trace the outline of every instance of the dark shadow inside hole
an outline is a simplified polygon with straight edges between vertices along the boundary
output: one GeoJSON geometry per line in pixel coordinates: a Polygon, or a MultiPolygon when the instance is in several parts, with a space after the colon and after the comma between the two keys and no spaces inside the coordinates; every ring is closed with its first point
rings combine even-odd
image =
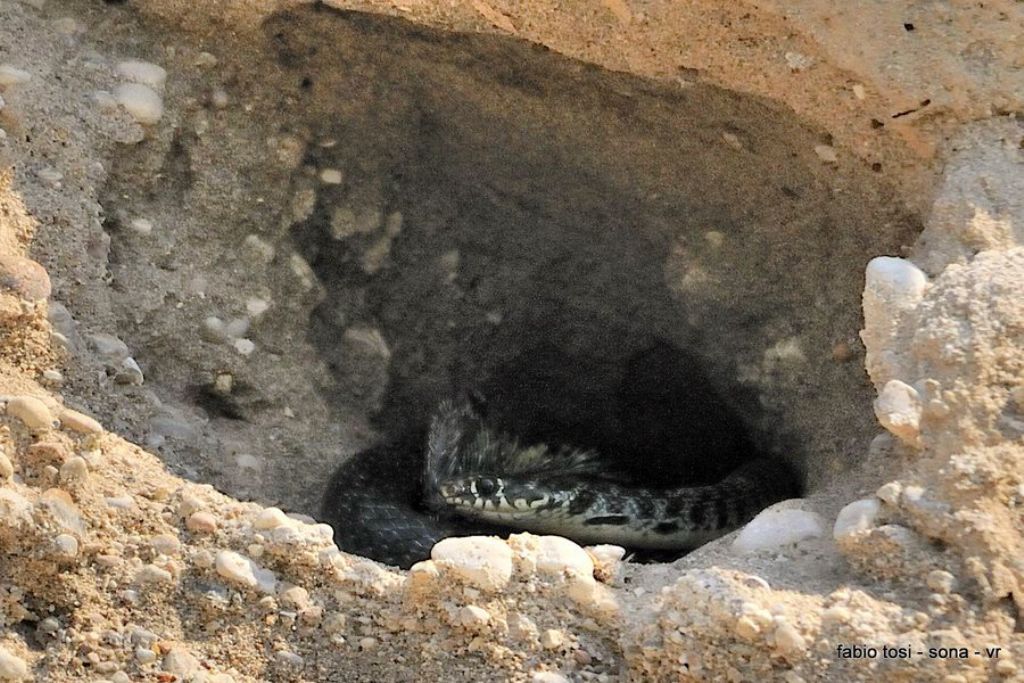
{"type": "MultiPolygon", "coordinates": [[[[567,353],[551,343],[533,347],[499,365],[485,381],[453,387],[449,393],[452,397],[476,394],[483,398],[482,412],[489,426],[519,438],[522,444],[561,444],[598,451],[608,476],[640,489],[662,489],[713,483],[743,462],[762,455],[743,420],[718,392],[696,359],[661,339],[620,364],[594,356],[567,353]]],[[[426,444],[426,424],[407,425],[380,444],[354,456],[335,473],[324,499],[323,516],[336,527],[336,538],[342,549],[403,567],[428,557],[431,545],[443,536],[515,532],[514,528],[490,526],[426,508],[421,482],[426,444]]],[[[627,548],[638,561],[671,561],[686,551],[646,551],[627,548]]]]}

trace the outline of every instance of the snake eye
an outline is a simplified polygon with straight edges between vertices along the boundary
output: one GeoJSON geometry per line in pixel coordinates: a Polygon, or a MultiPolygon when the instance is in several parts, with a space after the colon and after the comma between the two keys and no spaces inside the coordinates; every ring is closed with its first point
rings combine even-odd
{"type": "Polygon", "coordinates": [[[477,495],[486,496],[492,495],[498,489],[498,485],[497,481],[491,478],[485,478],[477,479],[476,486],[477,495]]]}

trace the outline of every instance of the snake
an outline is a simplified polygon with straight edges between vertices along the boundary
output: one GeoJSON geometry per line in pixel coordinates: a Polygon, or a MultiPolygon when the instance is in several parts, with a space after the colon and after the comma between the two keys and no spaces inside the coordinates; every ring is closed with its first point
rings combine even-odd
{"type": "Polygon", "coordinates": [[[337,545],[344,550],[403,568],[428,557],[434,544],[446,536],[528,532],[563,536],[582,544],[616,544],[631,550],[682,551],[693,549],[739,528],[767,506],[798,494],[795,475],[785,462],[771,457],[755,456],[714,484],[660,488],[638,486],[607,470],[606,460],[599,451],[560,444],[530,443],[490,426],[470,399],[444,399],[430,417],[429,427],[360,454],[335,472],[322,502],[322,517],[335,528],[337,545]]]}

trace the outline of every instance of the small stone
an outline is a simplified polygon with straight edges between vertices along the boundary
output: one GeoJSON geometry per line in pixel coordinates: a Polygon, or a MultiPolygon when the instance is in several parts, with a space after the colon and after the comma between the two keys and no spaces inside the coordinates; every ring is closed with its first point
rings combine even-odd
{"type": "Polygon", "coordinates": [[[118,496],[111,496],[106,498],[105,501],[109,507],[120,510],[129,510],[135,508],[135,501],[132,495],[128,494],[123,494],[118,496]]]}
{"type": "Polygon", "coordinates": [[[170,673],[181,677],[182,680],[187,680],[202,671],[202,664],[197,658],[187,651],[179,647],[174,647],[165,656],[162,665],[164,670],[170,673]]]}
{"type": "Polygon", "coordinates": [[[605,544],[585,547],[585,551],[591,556],[594,566],[594,577],[605,583],[611,583],[617,576],[623,559],[625,555],[625,549],[621,546],[605,544]]]}
{"type": "Polygon", "coordinates": [[[902,381],[894,379],[887,382],[873,404],[875,414],[882,426],[906,444],[913,447],[920,447],[920,420],[922,412],[922,405],[917,390],[902,381]]]}
{"type": "Polygon", "coordinates": [[[508,545],[498,537],[474,537],[446,538],[437,543],[431,550],[431,558],[439,568],[472,586],[486,590],[498,590],[508,584],[512,574],[512,552],[508,545]]]}
{"type": "Polygon", "coordinates": [[[21,680],[30,678],[28,666],[24,660],[10,651],[6,647],[0,646],[0,679],[7,680],[21,680]]]}
{"type": "Polygon", "coordinates": [[[302,657],[294,652],[286,651],[277,651],[274,656],[277,662],[282,665],[291,668],[302,668],[304,665],[304,661],[302,657]]]}
{"type": "Polygon", "coordinates": [[[806,653],[807,648],[807,644],[805,639],[794,626],[785,621],[777,626],[774,632],[775,647],[779,653],[788,659],[792,659],[797,656],[806,653]]]}
{"type": "Polygon", "coordinates": [[[131,356],[123,360],[120,367],[116,372],[114,376],[114,381],[120,384],[140,386],[144,383],[144,376],[141,369],[138,364],[131,356]]]}
{"type": "Polygon", "coordinates": [[[61,465],[59,473],[61,483],[74,483],[83,481],[87,479],[89,473],[88,466],[84,458],[77,456],[73,456],[61,465]]]}
{"type": "Polygon", "coordinates": [[[734,628],[737,635],[745,640],[752,641],[756,639],[761,634],[761,626],[753,619],[747,615],[743,615],[738,618],[734,628]]]}
{"type": "Polygon", "coordinates": [[[268,507],[261,511],[253,522],[253,526],[257,529],[266,530],[289,524],[290,520],[284,512],[278,508],[274,507],[268,507]]]}
{"type": "Polygon", "coordinates": [[[828,164],[838,164],[838,156],[836,150],[832,147],[828,145],[815,145],[814,151],[821,161],[828,164]]]}
{"type": "Polygon", "coordinates": [[[217,553],[215,561],[215,567],[218,574],[229,581],[251,588],[255,588],[266,594],[272,594],[276,591],[277,579],[273,572],[263,568],[248,558],[229,550],[223,550],[217,553]]]}
{"type": "Polygon", "coordinates": [[[203,51],[198,54],[193,62],[194,66],[205,68],[216,66],[218,62],[218,60],[216,56],[208,52],[203,51]]]}
{"type": "Polygon", "coordinates": [[[14,470],[13,464],[7,455],[2,451],[0,451],[0,480],[9,480],[13,476],[14,470]]]}
{"type": "Polygon", "coordinates": [[[231,343],[236,352],[243,356],[249,356],[254,352],[256,347],[255,343],[248,339],[236,339],[231,343]]]}
{"type": "Polygon", "coordinates": [[[263,299],[254,297],[247,300],[246,303],[246,311],[250,319],[257,320],[269,309],[270,303],[263,299]]]}
{"type": "Polygon", "coordinates": [[[208,342],[215,343],[225,343],[228,339],[228,335],[226,331],[226,326],[223,320],[215,316],[208,316],[203,321],[200,327],[199,334],[202,339],[208,342]]]}
{"type": "Polygon", "coordinates": [[[736,134],[729,132],[723,132],[721,136],[724,142],[730,147],[736,150],[741,150],[745,148],[740,138],[736,134]]]}
{"type": "Polygon", "coordinates": [[[54,428],[56,423],[51,412],[44,402],[34,396],[17,396],[8,401],[6,410],[7,414],[18,419],[32,431],[54,428]]]}
{"type": "Polygon", "coordinates": [[[214,108],[219,109],[224,109],[229,105],[230,99],[227,91],[222,88],[215,88],[212,92],[210,101],[214,108]]]}
{"type": "Polygon", "coordinates": [[[553,629],[545,629],[540,635],[540,643],[545,649],[552,650],[561,648],[565,641],[565,637],[561,630],[553,629]]]}
{"type": "Polygon", "coordinates": [[[850,87],[853,93],[858,100],[862,100],[866,99],[866,90],[863,84],[855,83],[850,87]]]}
{"type": "Polygon", "coordinates": [[[320,180],[325,184],[332,185],[337,185],[342,183],[343,179],[343,175],[341,170],[334,168],[325,168],[320,171],[319,176],[320,180]]]}
{"type": "Polygon", "coordinates": [[[783,509],[773,506],[761,512],[742,529],[732,544],[733,549],[741,553],[746,553],[776,549],[797,543],[810,538],[816,538],[823,535],[825,527],[824,519],[814,512],[796,509],[783,509]]]}
{"type": "Polygon", "coordinates": [[[42,378],[46,384],[54,386],[61,386],[64,382],[64,376],[59,370],[50,369],[43,371],[42,378]]]}
{"type": "Polygon", "coordinates": [[[86,434],[96,434],[103,431],[103,427],[98,421],[91,417],[80,412],[65,407],[60,414],[60,421],[63,428],[79,433],[86,434]]]}
{"type": "Polygon", "coordinates": [[[105,364],[111,367],[117,367],[125,358],[129,357],[129,350],[126,344],[121,340],[115,336],[104,333],[97,333],[87,336],[90,347],[99,357],[105,364]]]}
{"type": "Polygon", "coordinates": [[[63,559],[73,559],[78,556],[79,550],[79,542],[74,536],[67,534],[59,534],[54,539],[54,548],[57,555],[63,559]]]}
{"type": "Polygon", "coordinates": [[[147,86],[157,91],[161,91],[164,87],[166,81],[167,73],[165,69],[158,65],[140,60],[129,60],[119,63],[116,67],[117,74],[129,81],[147,86]]]}
{"type": "Polygon", "coordinates": [[[255,234],[248,234],[243,242],[243,246],[256,254],[259,258],[268,263],[273,260],[276,253],[275,247],[271,244],[255,234]]]}
{"type": "Polygon", "coordinates": [[[881,506],[879,500],[874,498],[855,501],[845,506],[839,513],[833,528],[833,538],[837,540],[855,533],[874,528],[881,506]]]}
{"type": "Polygon", "coordinates": [[[564,676],[558,673],[550,671],[536,671],[531,673],[530,683],[568,683],[568,679],[564,676]]]}
{"type": "Polygon", "coordinates": [[[174,579],[172,574],[167,570],[153,564],[146,564],[135,574],[135,581],[140,584],[172,583],[174,579]]]}
{"type": "Polygon", "coordinates": [[[180,553],[181,544],[178,538],[170,534],[160,534],[153,536],[150,540],[150,544],[157,553],[169,556],[174,556],[180,553]]]}
{"type": "Polygon", "coordinates": [[[876,497],[888,504],[894,506],[898,505],[902,491],[902,485],[898,482],[893,481],[885,484],[876,491],[876,497]]]}
{"type": "Polygon", "coordinates": [[[926,581],[930,589],[942,594],[949,594],[956,588],[956,579],[954,575],[946,570],[936,569],[929,572],[926,581]]]}
{"type": "Polygon", "coordinates": [[[489,613],[482,608],[472,605],[461,607],[458,616],[458,621],[464,627],[471,630],[480,630],[487,626],[491,618],[489,613]]]}
{"type": "Polygon", "coordinates": [[[790,69],[795,72],[803,71],[811,67],[815,61],[813,57],[794,51],[789,51],[784,54],[785,60],[790,69]]]}
{"type": "Polygon", "coordinates": [[[541,573],[554,575],[592,578],[594,571],[593,561],[587,553],[581,547],[571,540],[558,536],[539,536],[538,541],[536,563],[537,570],[541,573]]]}
{"type": "Polygon", "coordinates": [[[218,529],[217,521],[213,514],[203,511],[197,511],[188,517],[186,524],[186,528],[195,533],[213,534],[218,529]]]}
{"type": "Polygon", "coordinates": [[[143,665],[150,664],[156,661],[158,655],[153,650],[146,647],[139,647],[135,649],[134,654],[136,661],[143,665]]]}
{"type": "Polygon", "coordinates": [[[153,223],[151,220],[143,218],[135,218],[128,223],[132,230],[141,235],[150,235],[153,231],[153,223]]]}
{"type": "Polygon", "coordinates": [[[44,267],[36,261],[13,254],[0,254],[0,289],[9,291],[19,297],[28,301],[36,301],[48,299],[52,290],[50,278],[44,267]]]}
{"type": "Polygon", "coordinates": [[[161,97],[149,86],[137,83],[121,84],[115,89],[113,95],[116,101],[131,115],[135,118],[138,123],[145,125],[153,125],[159,122],[163,114],[163,103],[161,97]]]}
{"type": "Polygon", "coordinates": [[[358,646],[361,651],[371,651],[375,650],[378,646],[378,639],[371,637],[364,637],[359,640],[358,646]]]}
{"type": "Polygon", "coordinates": [[[27,71],[6,63],[0,65],[0,88],[5,88],[22,84],[28,82],[31,78],[31,74],[27,71]]]}
{"type": "Polygon", "coordinates": [[[250,322],[247,318],[241,317],[243,318],[233,318],[224,325],[224,333],[230,338],[242,338],[247,332],[249,328],[250,322]]]}

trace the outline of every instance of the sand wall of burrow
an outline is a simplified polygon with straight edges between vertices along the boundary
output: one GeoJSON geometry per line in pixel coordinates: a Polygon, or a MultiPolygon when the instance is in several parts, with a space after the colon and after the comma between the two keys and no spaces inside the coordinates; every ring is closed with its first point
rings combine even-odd
{"type": "Polygon", "coordinates": [[[858,300],[866,261],[876,253],[901,254],[917,222],[861,156],[840,154],[828,129],[767,101],[696,82],[680,88],[601,71],[503,39],[449,36],[386,19],[303,9],[262,15],[234,7],[187,40],[166,22],[181,6],[155,2],[135,10],[67,5],[71,17],[29,4],[6,4],[4,41],[19,63],[4,71],[4,154],[14,167],[4,194],[4,376],[6,400],[3,527],[6,633],[0,663],[7,678],[31,668],[56,681],[89,673],[119,681],[161,669],[186,678],[404,679],[434,671],[471,681],[494,665],[510,677],[637,677],[876,676],[879,667],[919,678],[1013,676],[1019,651],[1020,291],[1020,130],[1014,121],[975,125],[955,138],[924,234],[908,260],[875,260],[866,272],[863,336],[876,402],[860,375],[858,300]],[[779,537],[779,515],[761,521],[771,544],[742,554],[727,540],[672,566],[637,568],[550,538],[448,544],[409,575],[337,554],[326,529],[168,476],[153,457],[108,434],[65,403],[99,416],[106,427],[157,451],[174,470],[241,496],[312,511],[317,487],[334,463],[424,410],[422,399],[459,382],[506,372],[501,359],[571,355],[597,377],[665,345],[693,355],[759,438],[803,466],[815,495],[778,513],[803,539],[779,537]],[[1002,645],[1001,659],[837,661],[835,643],[1002,645]],[[874,416],[895,436],[873,439],[874,416]],[[30,244],[49,276],[23,257],[30,244]],[[210,36],[234,20],[234,35],[210,36]]]}

